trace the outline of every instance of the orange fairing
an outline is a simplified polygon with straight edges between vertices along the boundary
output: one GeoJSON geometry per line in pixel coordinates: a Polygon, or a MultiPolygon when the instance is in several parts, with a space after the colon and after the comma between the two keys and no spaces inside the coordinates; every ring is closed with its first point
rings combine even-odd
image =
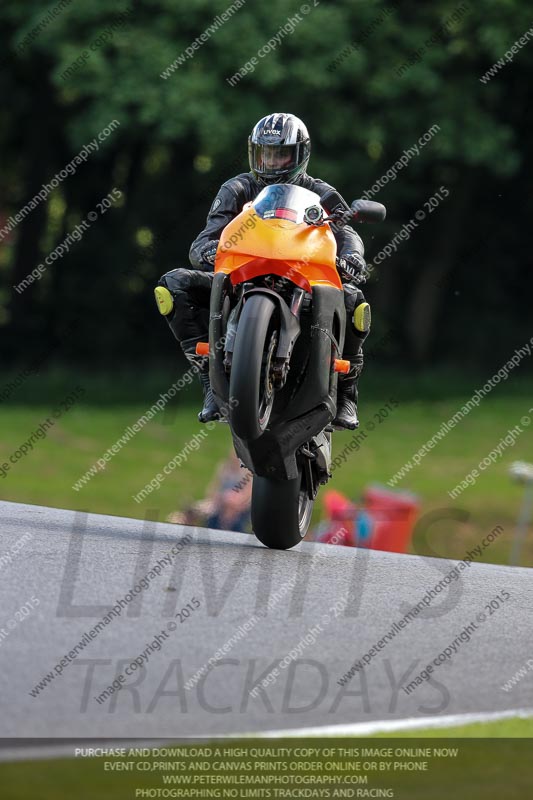
{"type": "Polygon", "coordinates": [[[266,274],[274,274],[288,278],[306,291],[310,291],[314,285],[328,285],[342,290],[342,285],[335,265],[336,243],[328,224],[317,227],[302,222],[298,224],[279,215],[274,218],[262,219],[253,206],[246,208],[227,225],[221,236],[215,263],[215,272],[224,272],[230,274],[232,283],[236,284],[266,274]]]}

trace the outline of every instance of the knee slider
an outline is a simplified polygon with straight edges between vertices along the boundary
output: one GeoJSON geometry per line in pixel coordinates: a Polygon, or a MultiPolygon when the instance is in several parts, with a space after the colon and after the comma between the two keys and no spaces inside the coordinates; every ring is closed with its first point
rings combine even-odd
{"type": "Polygon", "coordinates": [[[176,297],[179,293],[187,290],[189,281],[188,271],[181,269],[175,269],[166,273],[160,278],[158,286],[154,290],[155,299],[160,313],[164,316],[170,315],[174,309],[176,297]]]}
{"type": "Polygon", "coordinates": [[[172,312],[174,305],[173,297],[167,287],[159,284],[154,290],[154,293],[159,312],[164,316],[168,316],[172,312]]]}
{"type": "Polygon", "coordinates": [[[369,333],[371,322],[371,312],[370,305],[366,302],[362,302],[355,308],[353,318],[353,323],[356,330],[361,333],[369,333]]]}

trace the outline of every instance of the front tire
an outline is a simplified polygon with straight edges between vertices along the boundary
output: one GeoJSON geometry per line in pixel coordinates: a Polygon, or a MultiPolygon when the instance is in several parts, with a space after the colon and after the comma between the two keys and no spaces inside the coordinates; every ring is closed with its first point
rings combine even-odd
{"type": "Polygon", "coordinates": [[[262,543],[269,548],[285,550],[295,546],[305,537],[310,523],[314,502],[309,498],[305,479],[300,468],[298,477],[291,480],[278,480],[257,476],[253,480],[251,516],[253,532],[262,543]]]}
{"type": "Polygon", "coordinates": [[[264,295],[257,294],[250,297],[245,303],[239,320],[232,360],[229,391],[231,403],[230,422],[233,430],[240,439],[247,441],[259,438],[267,427],[274,402],[274,388],[272,383],[271,368],[272,360],[278,340],[276,317],[277,306],[271,299],[264,295]]]}

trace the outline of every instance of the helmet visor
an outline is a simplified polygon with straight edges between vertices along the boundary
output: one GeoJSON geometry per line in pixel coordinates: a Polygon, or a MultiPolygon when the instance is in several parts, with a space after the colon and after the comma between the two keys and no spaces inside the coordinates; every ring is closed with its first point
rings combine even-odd
{"type": "Polygon", "coordinates": [[[289,173],[300,165],[302,159],[300,151],[302,143],[287,145],[269,145],[250,142],[250,168],[263,177],[275,177],[289,173]]]}

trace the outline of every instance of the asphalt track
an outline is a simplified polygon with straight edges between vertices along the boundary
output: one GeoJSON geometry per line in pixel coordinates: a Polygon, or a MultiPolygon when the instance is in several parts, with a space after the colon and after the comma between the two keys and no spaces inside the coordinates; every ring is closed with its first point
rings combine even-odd
{"type": "Polygon", "coordinates": [[[251,536],[0,501],[0,738],[183,738],[307,729],[381,720],[398,720],[527,709],[533,707],[533,669],[508,693],[500,687],[533,656],[533,570],[473,563],[392,639],[343,687],[336,681],[455,566],[453,561],[305,543],[288,552],[268,551],[251,536]],[[54,667],[157,562],[163,563],[160,574],[145,582],[145,588],[69,662],[55,671],[54,667]],[[420,685],[408,694],[402,688],[477,619],[477,629],[420,685]],[[95,700],[159,634],[163,645],[108,700],[95,700]],[[189,689],[184,686],[224,646],[212,669],[189,689]],[[268,686],[251,696],[255,683],[278,667],[268,686]],[[61,671],[33,697],[30,693],[47,673],[61,671]],[[190,537],[168,565],[163,560],[187,533],[190,537]],[[494,610],[486,607],[501,592],[511,595],[494,610]],[[189,604],[189,615],[174,616],[189,604]]]}

